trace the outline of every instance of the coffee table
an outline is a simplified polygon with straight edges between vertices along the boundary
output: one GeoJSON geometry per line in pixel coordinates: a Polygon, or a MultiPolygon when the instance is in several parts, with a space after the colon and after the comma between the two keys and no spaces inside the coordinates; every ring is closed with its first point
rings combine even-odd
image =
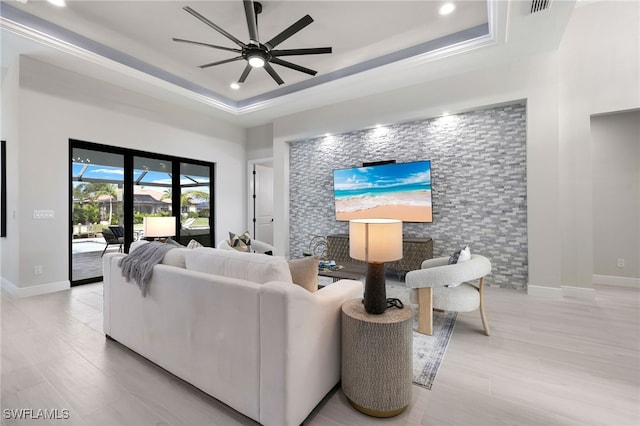
{"type": "Polygon", "coordinates": [[[363,263],[344,263],[340,265],[343,268],[334,270],[320,270],[318,273],[319,276],[330,277],[335,282],[341,279],[361,280],[366,277],[367,269],[367,265],[363,263]]]}

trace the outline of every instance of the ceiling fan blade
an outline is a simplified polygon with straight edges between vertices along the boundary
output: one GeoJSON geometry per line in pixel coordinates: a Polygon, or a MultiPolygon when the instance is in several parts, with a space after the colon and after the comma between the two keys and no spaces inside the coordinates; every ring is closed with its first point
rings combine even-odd
{"type": "Polygon", "coordinates": [[[314,48],[296,49],[274,50],[269,51],[273,57],[288,56],[300,55],[323,54],[332,53],[332,47],[323,47],[321,48],[314,48]]]}
{"type": "Polygon", "coordinates": [[[256,15],[254,6],[254,2],[251,0],[243,0],[245,12],[248,28],[250,40],[252,44],[259,45],[259,40],[257,24],[256,15]]]}
{"type": "Polygon", "coordinates": [[[240,56],[233,58],[219,61],[202,65],[198,66],[201,68],[205,68],[223,64],[240,60],[244,59],[243,56],[240,56]]]}
{"type": "Polygon", "coordinates": [[[264,65],[264,68],[277,83],[279,85],[285,84],[284,83],[284,82],[273,68],[267,61],[264,65]]]}
{"type": "Polygon", "coordinates": [[[240,53],[243,51],[239,49],[225,47],[202,42],[188,40],[176,38],[172,38],[173,41],[177,42],[193,44],[205,46],[218,49],[235,52],[240,53]]]}
{"type": "Polygon", "coordinates": [[[270,62],[276,64],[292,69],[298,71],[314,76],[317,74],[317,71],[312,70],[308,68],[286,61],[282,60],[278,58],[271,58],[270,62]]]}
{"type": "Polygon", "coordinates": [[[305,15],[305,16],[277,35],[266,43],[265,42],[265,46],[270,50],[272,49],[304,28],[313,22],[313,20],[310,15],[305,15]]]}
{"type": "Polygon", "coordinates": [[[238,81],[238,83],[244,83],[246,79],[253,67],[247,63],[247,64],[240,77],[238,81]]]}
{"type": "Polygon", "coordinates": [[[215,24],[205,17],[200,14],[196,11],[188,6],[184,6],[183,9],[204,23],[217,31],[241,47],[247,47],[244,43],[215,24]]]}

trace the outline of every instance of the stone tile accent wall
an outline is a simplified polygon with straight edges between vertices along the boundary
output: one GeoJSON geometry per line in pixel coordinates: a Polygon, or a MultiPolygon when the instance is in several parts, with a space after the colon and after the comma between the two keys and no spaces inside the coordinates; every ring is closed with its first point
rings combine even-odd
{"type": "Polygon", "coordinates": [[[404,123],[324,137],[292,142],[290,152],[290,257],[298,257],[309,250],[308,245],[313,236],[348,232],[348,222],[336,222],[333,198],[333,169],[361,166],[363,162],[390,160],[401,162],[431,160],[433,223],[404,223],[404,234],[408,236],[430,236],[434,242],[434,257],[450,255],[454,251],[469,245],[472,253],[483,254],[492,261],[493,270],[486,280],[487,284],[520,289],[526,289],[528,276],[527,232],[526,151],[526,107],[523,103],[479,110],[462,114],[404,123]]]}

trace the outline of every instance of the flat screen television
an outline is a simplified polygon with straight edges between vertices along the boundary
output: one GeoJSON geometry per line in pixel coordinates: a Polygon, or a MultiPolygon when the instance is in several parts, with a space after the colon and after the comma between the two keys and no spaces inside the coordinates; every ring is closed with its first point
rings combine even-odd
{"type": "Polygon", "coordinates": [[[388,218],[399,219],[406,222],[432,222],[431,173],[431,164],[430,160],[413,162],[375,165],[353,168],[337,169],[333,171],[334,193],[336,220],[346,221],[354,219],[377,218],[388,218]]]}

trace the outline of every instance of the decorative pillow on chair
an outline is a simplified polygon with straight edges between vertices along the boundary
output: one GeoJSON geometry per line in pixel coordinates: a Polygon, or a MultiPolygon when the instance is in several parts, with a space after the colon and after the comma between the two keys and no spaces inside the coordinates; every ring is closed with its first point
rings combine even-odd
{"type": "Polygon", "coordinates": [[[318,272],[319,256],[309,256],[299,259],[293,259],[289,260],[289,267],[292,277],[292,282],[311,292],[314,292],[318,290],[318,272]]]}
{"type": "Polygon", "coordinates": [[[469,246],[465,246],[465,248],[464,249],[455,251],[450,257],[448,261],[448,264],[454,264],[469,260],[471,258],[469,246]]]}
{"type": "Polygon", "coordinates": [[[246,231],[239,235],[229,232],[229,246],[236,250],[243,252],[250,252],[251,237],[248,231],[246,231]]]}
{"type": "MultiPolygon", "coordinates": [[[[471,256],[470,254],[470,250],[469,246],[465,246],[465,248],[457,251],[453,253],[449,259],[448,264],[455,264],[470,260],[471,256]]],[[[445,286],[450,288],[458,286],[463,283],[458,283],[452,284],[445,286]]]]}
{"type": "Polygon", "coordinates": [[[467,246],[462,250],[461,249],[460,254],[458,259],[458,263],[470,260],[471,257],[470,250],[469,246],[467,246]]]}

